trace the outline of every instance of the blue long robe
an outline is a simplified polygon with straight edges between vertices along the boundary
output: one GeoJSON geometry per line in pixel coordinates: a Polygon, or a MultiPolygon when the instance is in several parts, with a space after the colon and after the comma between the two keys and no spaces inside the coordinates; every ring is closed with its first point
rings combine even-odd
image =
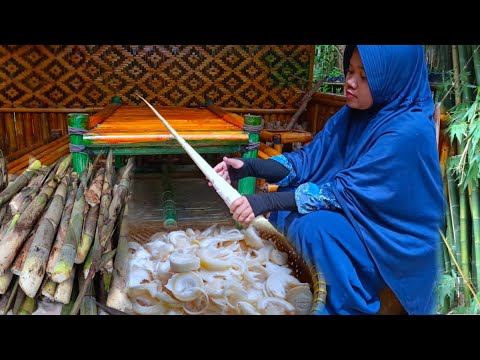
{"type": "Polygon", "coordinates": [[[354,110],[345,105],[330,119],[310,144],[297,151],[284,154],[295,170],[295,176],[288,187],[278,189],[285,192],[309,181],[320,186],[330,181],[341,210],[337,211],[322,209],[307,214],[285,211],[272,212],[270,220],[292,243],[306,261],[312,261],[325,276],[327,284],[327,304],[318,314],[374,314],[380,309],[379,291],[387,286],[391,288],[409,314],[429,314],[434,311],[435,301],[434,287],[438,274],[437,253],[440,243],[439,228],[442,222],[445,201],[439,164],[433,116],[434,108],[422,46],[395,45],[363,46],[359,44],[358,49],[364,66],[374,102],[369,110],[354,110]]]}

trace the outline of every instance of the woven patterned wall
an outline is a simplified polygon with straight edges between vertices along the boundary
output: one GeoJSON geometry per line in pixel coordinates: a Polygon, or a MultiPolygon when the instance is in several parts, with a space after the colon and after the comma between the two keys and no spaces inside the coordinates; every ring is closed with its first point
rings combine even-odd
{"type": "Polygon", "coordinates": [[[137,46],[111,45],[89,45],[85,46],[63,45],[8,45],[0,47],[0,107],[80,107],[103,106],[109,103],[112,96],[121,96],[125,103],[140,104],[140,100],[134,95],[137,91],[155,105],[201,106],[208,100],[213,100],[217,105],[227,107],[276,108],[296,108],[302,95],[298,90],[305,90],[307,83],[302,79],[308,79],[311,46],[305,45],[188,45],[141,45],[137,46]]]}

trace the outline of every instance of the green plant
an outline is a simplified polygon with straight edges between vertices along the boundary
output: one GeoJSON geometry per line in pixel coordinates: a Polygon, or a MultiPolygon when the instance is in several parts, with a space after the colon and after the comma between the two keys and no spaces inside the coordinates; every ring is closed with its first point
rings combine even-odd
{"type": "Polygon", "coordinates": [[[329,75],[332,76],[343,75],[343,73],[337,66],[339,57],[341,55],[338,49],[337,45],[317,45],[315,49],[314,70],[314,81],[317,81],[329,75]]]}

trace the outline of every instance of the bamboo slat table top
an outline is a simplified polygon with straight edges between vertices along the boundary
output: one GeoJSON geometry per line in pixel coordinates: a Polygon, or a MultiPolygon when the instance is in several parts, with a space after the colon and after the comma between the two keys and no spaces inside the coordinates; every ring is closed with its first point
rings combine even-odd
{"type": "MultiPolygon", "coordinates": [[[[86,143],[92,145],[98,145],[102,144],[114,146],[115,144],[132,145],[138,145],[142,143],[160,143],[175,140],[163,124],[147,106],[135,106],[123,105],[109,117],[86,133],[83,138],[86,143]]],[[[208,143],[221,141],[233,144],[248,144],[248,135],[240,128],[226,121],[207,109],[200,108],[166,107],[156,107],[157,110],[180,135],[187,141],[196,141],[208,143]]]]}

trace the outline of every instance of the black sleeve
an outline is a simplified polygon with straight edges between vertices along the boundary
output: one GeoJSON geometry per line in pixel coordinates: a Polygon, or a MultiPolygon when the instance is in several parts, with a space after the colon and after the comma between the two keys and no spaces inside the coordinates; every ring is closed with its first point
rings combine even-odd
{"type": "Polygon", "coordinates": [[[264,179],[268,182],[274,183],[278,182],[284,178],[289,174],[289,170],[277,161],[269,159],[259,159],[241,158],[237,158],[245,164],[239,169],[235,169],[229,165],[228,167],[229,175],[232,183],[237,181],[240,179],[251,176],[264,179]]]}
{"type": "Polygon", "coordinates": [[[266,213],[273,210],[285,210],[296,211],[297,207],[295,199],[295,191],[289,192],[276,192],[247,195],[245,196],[249,202],[251,206],[255,216],[266,213]]]}

